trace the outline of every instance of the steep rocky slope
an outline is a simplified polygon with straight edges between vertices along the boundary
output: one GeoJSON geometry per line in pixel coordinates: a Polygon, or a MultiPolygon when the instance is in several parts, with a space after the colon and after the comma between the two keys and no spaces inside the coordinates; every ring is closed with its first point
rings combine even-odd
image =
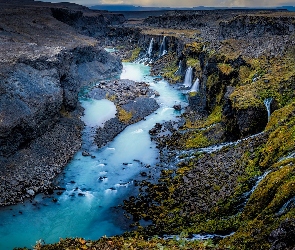
{"type": "MultiPolygon", "coordinates": [[[[32,1],[14,2],[0,1],[0,51],[1,55],[0,64],[0,115],[1,119],[0,128],[1,191],[0,204],[5,205],[17,202],[30,195],[51,188],[52,180],[80,146],[80,132],[82,125],[78,118],[81,112],[77,108],[78,92],[81,86],[120,71],[122,67],[121,62],[98,46],[95,39],[79,34],[75,28],[80,32],[80,24],[85,24],[83,8],[75,5],[56,5],[39,3],[32,1]],[[77,18],[73,20],[73,24],[78,23],[76,27],[72,27],[56,19],[55,15],[56,11],[76,13],[77,18]]],[[[88,13],[87,24],[85,30],[92,28],[88,34],[92,33],[95,28],[101,31],[106,27],[107,22],[97,25],[103,13],[88,13]]]]}

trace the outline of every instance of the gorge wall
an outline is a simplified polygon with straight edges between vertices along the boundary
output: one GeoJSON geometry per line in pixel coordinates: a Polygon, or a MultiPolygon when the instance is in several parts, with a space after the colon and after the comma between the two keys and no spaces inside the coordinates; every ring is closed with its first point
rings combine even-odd
{"type": "Polygon", "coordinates": [[[86,35],[95,35],[104,31],[109,23],[113,23],[109,19],[116,19],[116,22],[122,22],[121,16],[108,15],[108,13],[92,12],[86,8],[76,5],[68,4],[54,5],[46,3],[39,3],[32,1],[9,3],[1,0],[0,23],[0,41],[1,45],[0,74],[0,115],[1,119],[0,128],[1,193],[0,204],[6,205],[21,201],[25,197],[53,188],[52,183],[53,179],[81,145],[80,132],[83,126],[79,120],[82,111],[78,104],[78,92],[81,87],[94,81],[119,72],[122,68],[120,60],[99,47],[96,40],[86,35]]]}

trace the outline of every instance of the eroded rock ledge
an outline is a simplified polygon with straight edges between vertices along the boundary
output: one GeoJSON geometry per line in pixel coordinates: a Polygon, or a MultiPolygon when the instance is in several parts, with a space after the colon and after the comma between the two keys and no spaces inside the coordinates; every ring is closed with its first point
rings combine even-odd
{"type": "Polygon", "coordinates": [[[137,122],[143,119],[150,114],[159,108],[159,106],[157,102],[153,97],[158,95],[158,93],[150,89],[148,84],[141,82],[135,82],[131,80],[116,80],[114,81],[103,81],[95,88],[89,93],[90,97],[98,100],[107,98],[114,102],[117,107],[117,112],[116,117],[111,119],[106,122],[102,128],[101,127],[96,130],[95,142],[99,148],[104,145],[113,139],[122,131],[129,125],[137,122]]]}

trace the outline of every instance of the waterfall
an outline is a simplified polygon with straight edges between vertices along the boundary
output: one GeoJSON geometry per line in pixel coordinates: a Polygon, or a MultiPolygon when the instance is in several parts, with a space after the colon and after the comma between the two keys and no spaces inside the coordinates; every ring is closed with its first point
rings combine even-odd
{"type": "Polygon", "coordinates": [[[271,110],[271,104],[273,100],[273,98],[268,98],[264,100],[264,104],[267,110],[268,116],[268,122],[270,120],[271,110]]]}
{"type": "Polygon", "coordinates": [[[192,83],[192,75],[193,71],[192,67],[189,67],[186,71],[184,82],[184,87],[188,88],[191,87],[192,83]]]}
{"type": "Polygon", "coordinates": [[[182,76],[183,71],[182,60],[180,60],[179,63],[177,71],[173,74],[177,75],[182,76]]]}
{"type": "Polygon", "coordinates": [[[200,83],[199,78],[197,78],[192,87],[190,91],[191,92],[199,92],[200,84],[199,85],[199,81],[200,83]]]}
{"type": "Polygon", "coordinates": [[[166,42],[167,44],[166,40],[166,36],[164,36],[164,37],[161,44],[160,49],[160,56],[163,56],[167,53],[166,42]]]}
{"type": "Polygon", "coordinates": [[[153,43],[154,39],[152,38],[150,42],[147,54],[148,54],[148,57],[151,57],[153,49],[153,43]]]}
{"type": "Polygon", "coordinates": [[[276,214],[276,216],[280,216],[286,213],[287,211],[288,213],[288,210],[295,207],[295,197],[293,197],[287,201],[276,214]]]}

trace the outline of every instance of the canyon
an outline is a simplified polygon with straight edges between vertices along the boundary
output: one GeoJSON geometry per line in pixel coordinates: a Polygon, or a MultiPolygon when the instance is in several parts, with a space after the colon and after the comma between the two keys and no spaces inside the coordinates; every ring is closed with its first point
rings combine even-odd
{"type": "MultiPolygon", "coordinates": [[[[127,217],[123,223],[127,231],[123,235],[94,240],[78,238],[65,239],[55,244],[43,244],[41,240],[35,245],[41,249],[64,249],[75,246],[81,249],[123,249],[126,245],[142,249],[176,248],[198,249],[294,249],[294,155],[295,41],[295,13],[282,10],[236,10],[168,11],[162,14],[143,17],[138,13],[128,14],[128,20],[123,14],[92,10],[82,6],[67,3],[53,4],[27,0],[13,3],[2,0],[0,4],[0,54],[0,122],[0,205],[5,207],[28,201],[34,202],[36,195],[43,194],[58,203],[57,192],[67,192],[65,183],[57,181],[81,148],[83,157],[95,159],[98,155],[88,151],[91,147],[84,149],[83,136],[91,134],[94,138],[87,142],[103,150],[133,125],[146,121],[150,124],[149,115],[158,117],[162,103],[157,89],[165,82],[186,101],[168,102],[162,111],[168,109],[175,115],[164,121],[157,120],[149,130],[153,150],[157,149],[157,156],[145,166],[146,170],[140,170],[132,182],[133,191],[123,195],[114,206],[127,217]],[[102,127],[91,128],[89,134],[85,133],[85,113],[88,109],[83,106],[83,98],[91,98],[97,101],[107,99],[116,105],[117,113],[106,121],[102,127]],[[118,75],[134,65],[144,65],[151,71],[138,79],[118,79],[118,75]],[[149,73],[153,78],[146,81],[149,73]]],[[[125,169],[131,162],[122,162],[125,169]]]]}

